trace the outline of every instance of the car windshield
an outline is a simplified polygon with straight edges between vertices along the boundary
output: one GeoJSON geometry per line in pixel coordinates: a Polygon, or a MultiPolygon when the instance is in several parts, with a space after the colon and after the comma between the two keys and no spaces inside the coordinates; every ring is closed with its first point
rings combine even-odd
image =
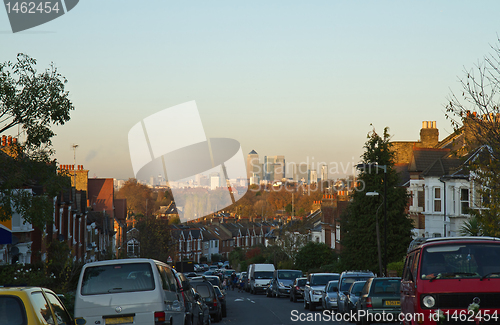
{"type": "Polygon", "coordinates": [[[340,275],[334,274],[330,274],[326,275],[315,275],[311,277],[311,281],[310,285],[316,286],[321,285],[325,285],[330,281],[334,280],[338,280],[339,276],[340,275]]]}
{"type": "Polygon", "coordinates": [[[422,279],[432,280],[437,279],[469,278],[480,277],[500,277],[500,244],[464,243],[462,244],[450,244],[426,247],[423,252],[420,269],[421,269],[420,275],[422,279]]]}
{"type": "Polygon", "coordinates": [[[334,292],[334,288],[337,288],[338,286],[338,281],[332,281],[334,282],[329,282],[328,286],[326,290],[326,292],[334,292]]]}
{"type": "Polygon", "coordinates": [[[273,272],[271,271],[261,271],[257,272],[254,272],[254,275],[255,279],[272,279],[273,277],[273,272]]]}
{"type": "Polygon", "coordinates": [[[371,277],[364,276],[361,276],[357,277],[346,277],[342,279],[341,290],[339,291],[344,291],[342,292],[348,291],[352,284],[357,281],[365,281],[369,279],[371,277]]]}
{"type": "Polygon", "coordinates": [[[126,263],[122,264],[104,265],[85,268],[81,291],[82,295],[105,294],[109,293],[122,292],[143,291],[154,290],[155,286],[151,267],[149,263],[126,263]]]}
{"type": "Polygon", "coordinates": [[[362,281],[364,282],[359,282],[353,283],[353,284],[350,289],[350,293],[351,291],[354,295],[359,296],[366,281],[362,281]]]}
{"type": "Polygon", "coordinates": [[[300,271],[286,271],[282,270],[284,271],[278,271],[278,275],[279,279],[286,280],[293,280],[297,278],[302,276],[302,272],[300,271]]]}
{"type": "Polygon", "coordinates": [[[305,279],[301,279],[297,281],[297,286],[303,286],[305,285],[307,280],[305,279]]]}

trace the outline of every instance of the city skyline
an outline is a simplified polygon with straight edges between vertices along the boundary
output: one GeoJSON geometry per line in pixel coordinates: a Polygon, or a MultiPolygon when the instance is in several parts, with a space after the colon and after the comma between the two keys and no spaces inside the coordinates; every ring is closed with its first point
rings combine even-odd
{"type": "MultiPolygon", "coordinates": [[[[127,133],[134,124],[163,109],[191,101],[196,101],[207,137],[230,138],[238,140],[245,155],[253,149],[262,154],[279,154],[296,163],[319,162],[338,166],[339,177],[350,175],[353,165],[359,162],[367,135],[373,128],[380,134],[386,126],[395,141],[415,141],[422,121],[436,121],[440,140],[454,132],[443,112],[451,91],[461,94],[459,78],[492,51],[490,46],[497,42],[499,26],[496,17],[500,5],[499,1],[481,1],[479,6],[475,3],[448,1],[415,3],[384,1],[357,4],[350,1],[293,1],[233,3],[195,1],[191,3],[152,1],[146,6],[138,6],[136,2],[112,0],[82,2],[62,17],[27,31],[12,34],[6,11],[0,11],[0,33],[3,45],[0,49],[0,62],[14,61],[20,51],[38,60],[37,70],[45,70],[51,61],[68,80],[66,86],[75,107],[67,124],[53,128],[57,135],[53,140],[57,161],[62,164],[84,165],[90,176],[126,179],[134,177],[127,141],[127,133]]],[[[17,128],[3,134],[16,136],[17,128]]],[[[329,171],[328,178],[337,178],[329,171]]]]}

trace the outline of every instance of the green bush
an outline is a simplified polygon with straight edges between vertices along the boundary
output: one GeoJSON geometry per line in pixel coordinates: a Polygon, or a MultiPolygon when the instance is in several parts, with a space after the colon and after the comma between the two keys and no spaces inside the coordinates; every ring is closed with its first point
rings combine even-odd
{"type": "Polygon", "coordinates": [[[402,277],[403,270],[404,266],[404,260],[403,260],[399,262],[393,262],[388,264],[387,267],[388,272],[391,271],[396,271],[398,277],[402,277]]]}

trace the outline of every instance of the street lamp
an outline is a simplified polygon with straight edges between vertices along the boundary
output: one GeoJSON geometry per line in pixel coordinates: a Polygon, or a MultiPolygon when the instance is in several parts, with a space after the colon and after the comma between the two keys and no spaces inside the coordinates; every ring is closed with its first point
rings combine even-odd
{"type": "Polygon", "coordinates": [[[387,198],[387,165],[379,165],[375,163],[371,163],[373,164],[358,164],[357,167],[358,169],[363,170],[367,169],[367,167],[370,171],[372,166],[373,167],[381,169],[384,171],[384,274],[387,275],[387,198]]]}
{"type": "MultiPolygon", "coordinates": [[[[379,225],[378,216],[378,212],[380,208],[384,202],[382,202],[377,209],[376,214],[376,226],[377,246],[378,254],[379,274],[382,275],[383,275],[382,270],[381,251],[380,242],[379,225]]],[[[367,191],[366,196],[379,196],[379,193],[377,192],[368,192],[367,191]]],[[[385,202],[385,198],[383,198],[384,200],[385,202]]]]}

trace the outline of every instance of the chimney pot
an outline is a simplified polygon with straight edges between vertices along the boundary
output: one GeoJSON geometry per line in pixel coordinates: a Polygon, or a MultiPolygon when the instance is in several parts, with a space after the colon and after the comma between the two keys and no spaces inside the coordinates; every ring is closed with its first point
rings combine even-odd
{"type": "Polygon", "coordinates": [[[19,140],[17,138],[13,138],[13,144],[17,144],[17,140],[19,140]]]}
{"type": "Polygon", "coordinates": [[[12,143],[12,137],[10,136],[8,136],[7,140],[7,144],[10,146],[12,143]]]}

